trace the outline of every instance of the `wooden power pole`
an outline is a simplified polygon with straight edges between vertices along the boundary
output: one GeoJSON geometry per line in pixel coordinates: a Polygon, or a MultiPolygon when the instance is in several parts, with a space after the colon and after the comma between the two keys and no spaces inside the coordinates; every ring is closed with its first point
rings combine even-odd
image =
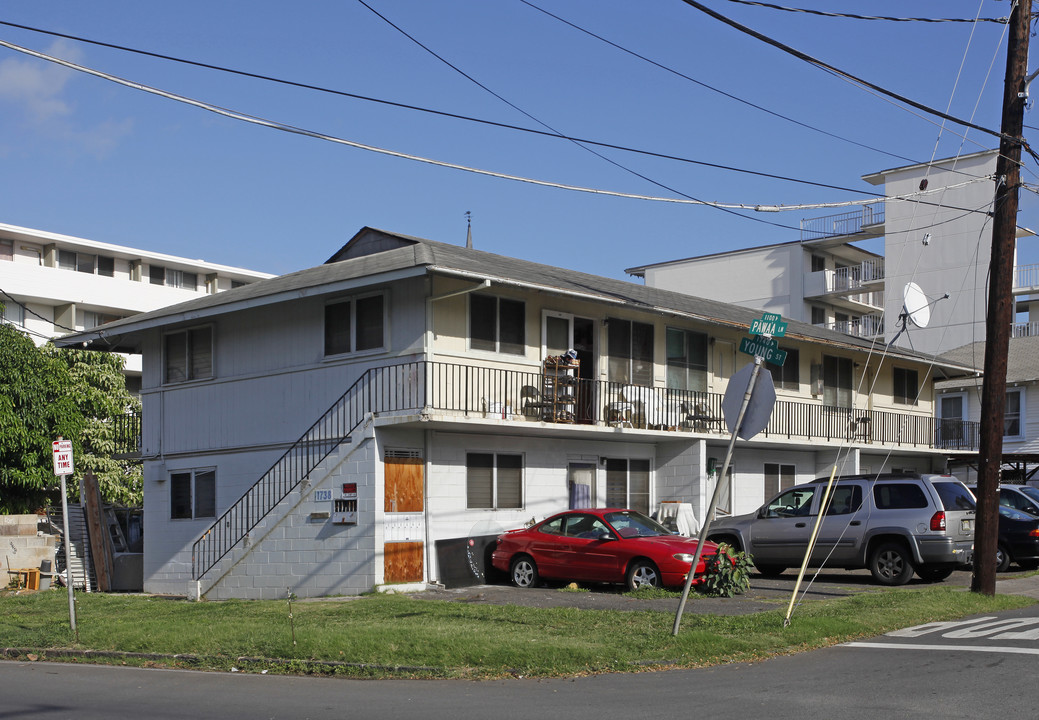
{"type": "Polygon", "coordinates": [[[1026,86],[1031,0],[1017,0],[1010,17],[999,154],[996,163],[996,185],[992,233],[983,389],[981,401],[978,494],[972,591],[995,595],[996,558],[998,525],[998,488],[1002,459],[1008,347],[1013,316],[1013,275],[1016,241],[1023,117],[1027,99],[1026,86]]]}

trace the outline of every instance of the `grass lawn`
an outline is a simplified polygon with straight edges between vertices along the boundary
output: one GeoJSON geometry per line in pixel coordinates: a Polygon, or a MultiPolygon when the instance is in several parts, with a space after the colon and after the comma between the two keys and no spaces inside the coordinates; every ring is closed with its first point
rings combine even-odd
{"type": "Polygon", "coordinates": [[[60,658],[60,649],[110,651],[92,658],[68,654],[75,661],[194,667],[200,669],[336,674],[364,677],[436,677],[569,676],[593,673],[699,666],[753,660],[840,643],[922,623],[1022,607],[1035,601],[1019,596],[986,596],[952,588],[930,587],[867,593],[801,606],[787,628],[783,628],[784,609],[739,616],[696,615],[686,611],[678,637],[672,636],[673,612],[630,612],[469,604],[380,594],[340,601],[294,602],[282,601],[195,602],[139,596],[76,593],[78,642],[70,632],[66,591],[0,596],[0,648],[15,648],[6,657],[60,658]],[[158,654],[166,657],[117,656],[110,653],[158,654]]]}

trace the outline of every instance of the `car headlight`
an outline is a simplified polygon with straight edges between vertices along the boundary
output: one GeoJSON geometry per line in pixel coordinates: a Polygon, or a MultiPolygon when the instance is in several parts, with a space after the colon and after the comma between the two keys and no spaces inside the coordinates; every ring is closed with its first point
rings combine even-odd
{"type": "Polygon", "coordinates": [[[678,561],[692,564],[696,554],[678,553],[673,555],[673,558],[678,561]]]}

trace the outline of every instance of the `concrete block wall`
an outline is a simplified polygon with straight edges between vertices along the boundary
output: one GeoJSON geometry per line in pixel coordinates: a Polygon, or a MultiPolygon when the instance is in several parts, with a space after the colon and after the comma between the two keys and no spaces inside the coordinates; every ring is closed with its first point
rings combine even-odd
{"type": "Polygon", "coordinates": [[[49,561],[53,569],[55,555],[60,536],[47,533],[43,529],[46,525],[45,517],[32,515],[0,515],[0,541],[3,545],[0,558],[4,572],[4,580],[6,585],[7,570],[28,569],[39,569],[44,561],[49,561]]]}
{"type": "Polygon", "coordinates": [[[377,580],[375,574],[375,468],[376,456],[374,439],[370,435],[342,448],[345,454],[325,469],[310,486],[297,488],[279,507],[251,532],[249,540],[207,574],[200,585],[204,599],[283,599],[291,592],[299,598],[358,594],[371,590],[377,580]],[[314,499],[317,490],[334,490],[345,482],[356,482],[358,486],[358,525],[333,525],[330,518],[316,516],[331,510],[331,503],[314,499]]]}

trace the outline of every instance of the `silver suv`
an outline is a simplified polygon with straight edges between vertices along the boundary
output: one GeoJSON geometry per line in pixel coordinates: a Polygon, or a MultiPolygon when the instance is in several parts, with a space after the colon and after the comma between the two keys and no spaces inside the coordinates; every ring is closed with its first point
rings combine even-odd
{"type": "MultiPolygon", "coordinates": [[[[963,484],[950,475],[893,474],[844,476],[836,478],[810,563],[814,567],[868,568],[876,582],[886,585],[905,585],[915,572],[924,581],[937,582],[945,579],[954,571],[972,563],[976,507],[974,498],[963,484]]],[[[752,514],[720,519],[712,526],[709,541],[726,542],[751,554],[758,571],[767,576],[776,576],[788,568],[801,566],[829,478],[825,477],[785,490],[752,514]]]]}

